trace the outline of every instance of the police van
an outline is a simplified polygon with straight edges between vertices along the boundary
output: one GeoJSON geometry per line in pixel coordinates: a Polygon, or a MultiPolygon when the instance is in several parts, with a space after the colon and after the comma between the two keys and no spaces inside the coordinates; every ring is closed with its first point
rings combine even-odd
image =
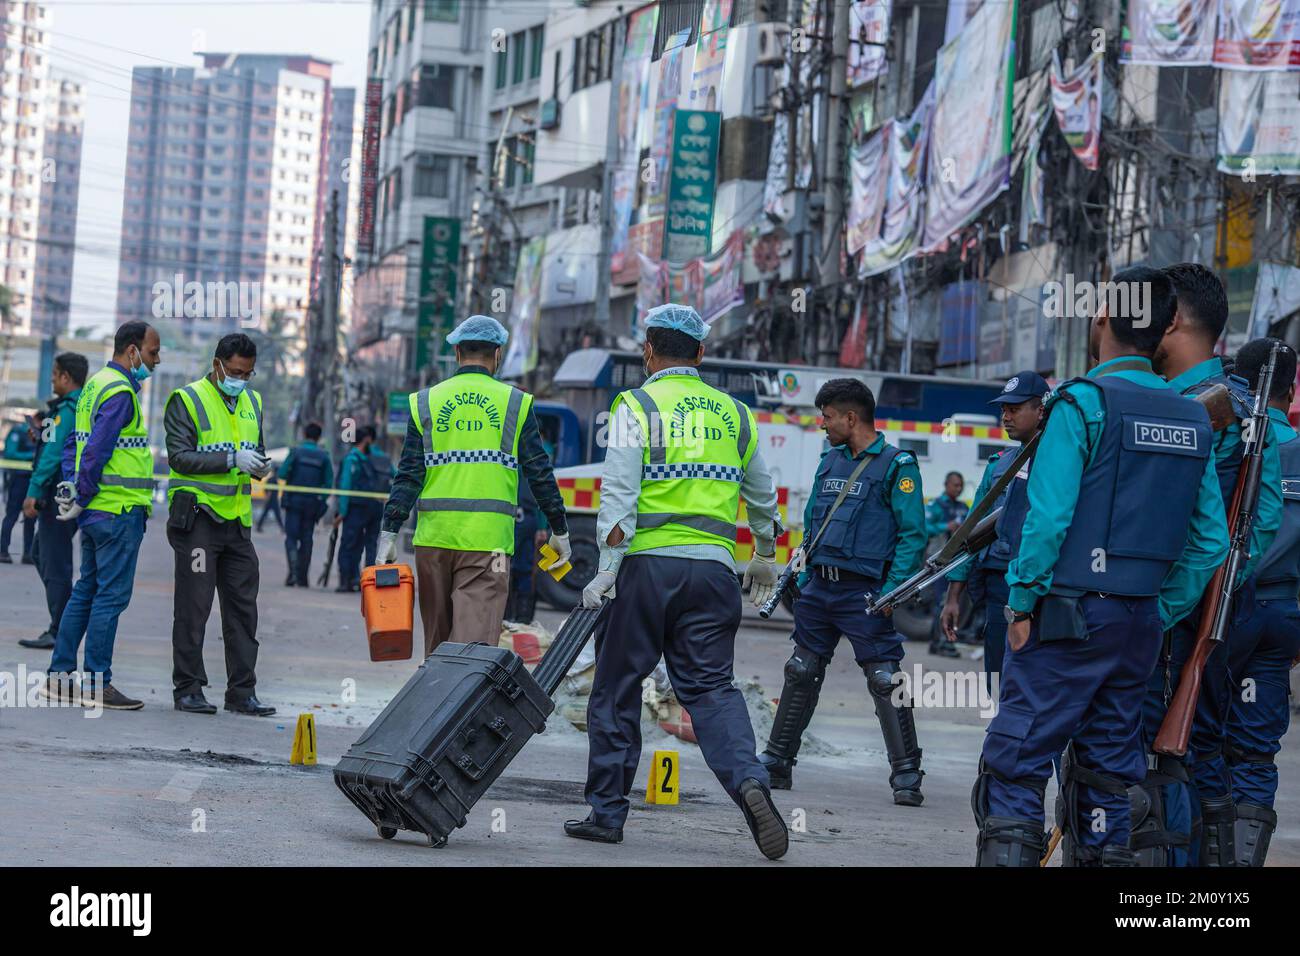
{"type": "MultiPolygon", "coordinates": [[[[850,377],[863,381],[877,398],[877,426],[890,442],[917,456],[927,500],[940,493],[946,474],[955,470],[964,476],[969,501],[991,454],[1014,445],[1000,427],[988,401],[1000,393],[1003,383],[872,371],[786,365],[706,358],[699,368],[702,380],[751,406],[758,425],[759,447],[776,484],[781,519],[787,530],[777,539],[777,564],[784,564],[803,538],[803,516],[818,461],[826,445],[814,399],[827,379],[850,377]]],[[[599,564],[595,528],[610,406],[616,393],[643,384],[641,353],[592,348],[571,352],[553,376],[551,398],[534,401],[534,412],[556,468],[556,475],[569,517],[574,568],[560,583],[543,574],[536,577],[541,598],[558,609],[567,610],[576,605],[599,564]]],[[[911,638],[928,635],[933,615],[923,603],[896,612],[896,624],[911,638]]],[[[751,556],[753,545],[742,502],[737,531],[736,563],[742,568],[751,556]]]]}

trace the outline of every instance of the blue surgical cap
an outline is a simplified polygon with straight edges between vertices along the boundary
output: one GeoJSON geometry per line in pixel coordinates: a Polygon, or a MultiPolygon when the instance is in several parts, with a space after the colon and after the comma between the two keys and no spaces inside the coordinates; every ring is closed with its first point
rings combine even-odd
{"type": "Polygon", "coordinates": [[[693,307],[676,304],[666,304],[649,309],[645,322],[647,328],[657,327],[680,331],[699,341],[703,341],[710,330],[693,307]]]}
{"type": "Polygon", "coordinates": [[[506,345],[508,337],[507,330],[496,320],[490,317],[481,315],[474,315],[469,317],[457,326],[447,337],[447,342],[454,345],[466,340],[473,341],[485,341],[500,346],[506,345]]]}

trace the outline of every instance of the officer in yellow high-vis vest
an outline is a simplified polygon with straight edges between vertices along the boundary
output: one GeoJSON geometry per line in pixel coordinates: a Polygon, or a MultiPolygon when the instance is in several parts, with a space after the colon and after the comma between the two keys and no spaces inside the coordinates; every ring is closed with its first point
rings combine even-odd
{"type": "Polygon", "coordinates": [[[76,407],[71,454],[64,454],[63,471],[74,478],[58,483],[59,521],[76,521],[82,539],[80,574],[62,614],[43,695],[70,704],[82,695],[92,695],[106,709],[139,710],[143,702],[129,697],[112,685],[111,665],[118,620],[131,599],[136,563],[152,503],[153,463],[139,397],[141,386],[160,362],[161,346],[158,332],[144,321],[130,321],[116,329],[112,361],[85,381],[76,407]],[[84,672],[79,691],[67,677],[76,670],[78,650],[85,636],[84,672]]]}
{"type": "Polygon", "coordinates": [[[208,375],[171,393],[164,417],[169,464],[167,537],[175,553],[173,644],[174,708],[188,713],[213,714],[217,708],[206,699],[201,689],[208,684],[203,658],[204,635],[215,593],[219,596],[227,677],[224,709],[239,714],[268,717],[276,711],[256,698],[258,559],[251,539],[252,479],[267,476],[272,466],[264,451],[262,399],[248,384],[255,377],[256,345],[246,334],[234,332],[219,339],[208,375]]]}
{"type": "Polygon", "coordinates": [[[443,641],[497,643],[508,596],[519,482],[526,480],[550,526],[550,544],[566,562],[571,554],[563,502],[532,409],[532,396],[494,378],[508,334],[498,321],[486,316],[470,316],[448,335],[447,342],[454,345],[459,368],[449,379],[409,395],[410,420],[398,469],[385,507],[376,558],[381,565],[396,559],[396,536],[414,508],[417,512],[415,537],[417,587],[427,657],[443,641]]]}
{"type": "Polygon", "coordinates": [[[676,696],[689,713],[704,758],[729,796],[742,810],[760,852],[774,860],[787,852],[788,831],[770,796],[768,771],[755,755],[755,738],[743,697],[734,684],[734,640],[741,618],[741,592],[734,563],[739,505],[744,499],[755,551],[744,576],[754,604],[765,603],[776,581],[777,493],[759,450],[755,417],[743,403],[703,382],[698,372],[708,328],[692,307],[664,304],[647,313],[644,352],[646,383],[616,396],[603,472],[597,530],[601,569],[584,592],[584,604],[591,608],[612,597],[603,635],[597,637],[596,668],[588,710],[589,763],[586,788],[589,817],[564,823],[568,836],[607,843],[620,843],[640,756],[641,684],[663,656],[676,696]]]}

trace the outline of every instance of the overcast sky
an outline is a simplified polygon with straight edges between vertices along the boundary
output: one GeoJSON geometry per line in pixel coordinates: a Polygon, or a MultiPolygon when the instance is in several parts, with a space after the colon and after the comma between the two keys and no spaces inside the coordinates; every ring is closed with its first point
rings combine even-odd
{"type": "Polygon", "coordinates": [[[44,0],[52,15],[50,38],[53,71],[82,80],[86,91],[85,131],[70,328],[93,325],[99,333],[113,326],[128,125],[131,69],[137,66],[198,66],[194,51],[303,53],[334,61],[334,84],[358,87],[363,81],[368,39],[370,3],[364,0],[116,0],[44,0]]]}

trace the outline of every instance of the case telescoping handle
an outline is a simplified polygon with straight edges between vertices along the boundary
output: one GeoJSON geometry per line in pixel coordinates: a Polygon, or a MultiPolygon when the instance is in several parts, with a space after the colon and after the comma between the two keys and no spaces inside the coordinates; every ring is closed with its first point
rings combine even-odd
{"type": "Polygon", "coordinates": [[[606,598],[598,608],[580,607],[571,612],[533,673],[533,678],[547,695],[552,697],[593,633],[600,624],[611,602],[606,598]]]}

